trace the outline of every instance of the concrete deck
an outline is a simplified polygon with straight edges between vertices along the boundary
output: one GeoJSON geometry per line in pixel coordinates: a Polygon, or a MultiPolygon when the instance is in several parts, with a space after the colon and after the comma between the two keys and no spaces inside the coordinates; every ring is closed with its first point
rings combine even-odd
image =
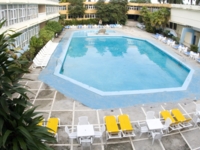
{"type": "MultiPolygon", "coordinates": [[[[71,142],[68,137],[67,133],[65,133],[64,128],[66,126],[73,130],[76,130],[76,126],[78,122],[78,116],[89,116],[89,122],[95,126],[97,131],[104,124],[103,117],[107,115],[112,115],[127,114],[129,115],[135,131],[137,137],[131,138],[125,138],[113,140],[109,140],[106,148],[105,134],[104,134],[102,143],[100,139],[95,139],[91,149],[93,150],[137,150],[200,150],[200,130],[199,126],[195,127],[188,128],[177,132],[172,132],[169,134],[164,135],[161,141],[155,141],[153,146],[151,143],[153,139],[149,139],[147,134],[143,134],[139,139],[139,130],[136,122],[145,120],[146,112],[151,110],[156,112],[156,117],[159,117],[159,111],[166,109],[169,110],[174,108],[178,108],[188,117],[192,118],[196,107],[196,103],[200,103],[198,95],[194,95],[192,94],[190,98],[181,99],[175,103],[176,102],[166,102],[162,101],[162,99],[160,103],[152,103],[144,104],[121,108],[107,109],[92,109],[84,105],[72,98],[64,96],[63,94],[59,92],[55,89],[49,86],[38,79],[39,75],[42,70],[39,68],[35,69],[30,69],[31,72],[28,74],[24,74],[25,79],[21,80],[20,83],[24,84],[33,93],[27,93],[30,99],[34,106],[38,106],[37,111],[42,112],[45,119],[52,117],[57,117],[61,119],[61,125],[58,131],[59,142],[51,146],[56,150],[81,150],[81,146],[75,140],[71,142]],[[193,99],[197,96],[197,100],[193,99]]],[[[162,46],[168,46],[154,39],[153,39],[149,33],[133,27],[123,27],[123,29],[116,29],[122,32],[134,36],[150,38],[162,46]]],[[[175,50],[171,48],[168,48],[169,52],[174,54],[178,56],[195,69],[195,68],[199,69],[200,65],[196,62],[179,53],[175,50]]],[[[53,41],[57,43],[60,39],[58,38],[53,41]]],[[[167,99],[171,99],[170,95],[167,95],[167,99]]],[[[89,149],[89,147],[84,147],[84,150],[89,149]]],[[[195,84],[199,85],[199,81],[195,84]]],[[[199,91],[198,88],[194,90],[199,91]]],[[[69,30],[65,30],[66,33],[69,30]]],[[[163,94],[163,98],[166,96],[163,94]]],[[[60,38],[63,36],[61,34],[60,38]]]]}

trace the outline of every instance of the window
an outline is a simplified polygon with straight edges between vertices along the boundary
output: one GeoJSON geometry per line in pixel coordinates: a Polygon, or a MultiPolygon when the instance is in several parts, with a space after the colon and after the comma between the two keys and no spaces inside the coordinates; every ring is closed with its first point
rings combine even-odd
{"type": "Polygon", "coordinates": [[[85,18],[96,18],[96,14],[85,14],[85,18]]]}
{"type": "Polygon", "coordinates": [[[16,5],[8,5],[8,11],[9,21],[9,25],[12,25],[18,22],[18,13],[17,9],[18,9],[16,5]]]}
{"type": "Polygon", "coordinates": [[[19,5],[19,22],[22,22],[26,20],[26,5],[19,5]]]}
{"type": "Polygon", "coordinates": [[[5,19],[6,19],[6,21],[4,25],[5,26],[9,25],[8,24],[7,11],[7,5],[0,5],[0,18],[5,19]]]}
{"type": "Polygon", "coordinates": [[[94,5],[85,5],[85,8],[88,9],[96,9],[94,5]]]}
{"type": "Polygon", "coordinates": [[[66,10],[66,6],[59,6],[59,10],[66,10]]]}

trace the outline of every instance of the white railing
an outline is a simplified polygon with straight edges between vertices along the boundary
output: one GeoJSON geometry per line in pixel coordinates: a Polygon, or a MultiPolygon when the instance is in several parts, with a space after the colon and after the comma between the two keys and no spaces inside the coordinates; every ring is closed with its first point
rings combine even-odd
{"type": "Polygon", "coordinates": [[[41,18],[42,17],[46,17],[46,12],[42,12],[44,13],[38,13],[38,17],[41,18]]]}
{"type": "Polygon", "coordinates": [[[200,12],[200,6],[198,5],[193,5],[179,4],[171,4],[171,8],[175,8],[186,9],[199,10],[200,12]]]}

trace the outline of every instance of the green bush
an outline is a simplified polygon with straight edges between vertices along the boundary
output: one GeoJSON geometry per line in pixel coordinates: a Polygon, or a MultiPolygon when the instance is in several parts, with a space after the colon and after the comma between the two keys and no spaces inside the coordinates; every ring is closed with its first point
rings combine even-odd
{"type": "Polygon", "coordinates": [[[59,22],[53,21],[48,21],[45,27],[45,29],[51,31],[55,34],[56,33],[60,33],[61,32],[63,27],[62,26],[59,22]]]}
{"type": "Polygon", "coordinates": [[[40,38],[35,37],[37,36],[33,36],[30,40],[30,47],[32,47],[37,51],[39,51],[44,45],[43,40],[40,38]]]}
{"type": "Polygon", "coordinates": [[[169,37],[169,35],[170,31],[168,30],[164,30],[163,32],[163,36],[168,37],[169,37]]]}
{"type": "Polygon", "coordinates": [[[190,50],[197,53],[198,51],[198,46],[194,45],[190,45],[190,50]]]}
{"type": "Polygon", "coordinates": [[[174,43],[179,44],[179,39],[180,41],[179,37],[172,36],[172,39],[176,42],[174,43]]]}
{"type": "Polygon", "coordinates": [[[142,16],[139,16],[137,20],[138,22],[143,23],[142,16]]]}
{"type": "Polygon", "coordinates": [[[42,39],[44,44],[45,44],[54,37],[54,32],[49,30],[47,30],[44,28],[40,30],[39,35],[41,39],[42,39]]]}
{"type": "Polygon", "coordinates": [[[98,19],[92,19],[78,20],[75,19],[71,20],[67,20],[65,21],[65,25],[81,25],[79,24],[83,25],[94,24],[92,25],[97,24],[98,24],[98,19]]]}
{"type": "MultiPolygon", "coordinates": [[[[55,143],[56,141],[52,133],[49,132],[47,127],[42,126],[38,126],[38,124],[44,117],[37,112],[35,112],[35,107],[29,108],[33,105],[29,101],[29,97],[27,96],[28,90],[23,87],[25,86],[18,82],[21,78],[20,74],[29,73],[27,68],[29,64],[26,54],[30,51],[25,52],[19,59],[16,59],[16,55],[13,55],[13,49],[9,49],[10,45],[14,45],[15,39],[21,33],[16,33],[10,34],[13,32],[10,30],[0,34],[0,79],[0,149],[3,150],[52,150],[44,141],[51,143],[55,143]]],[[[6,21],[0,21],[0,30],[3,26],[6,21]]]]}

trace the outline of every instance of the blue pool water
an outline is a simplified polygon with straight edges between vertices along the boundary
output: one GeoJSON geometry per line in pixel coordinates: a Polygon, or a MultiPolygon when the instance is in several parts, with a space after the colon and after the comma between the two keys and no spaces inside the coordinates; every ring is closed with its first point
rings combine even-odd
{"type": "Polygon", "coordinates": [[[188,68],[150,43],[144,40],[137,39],[126,37],[120,36],[122,37],[87,37],[85,33],[80,34],[76,33],[71,40],[61,69],[60,73],[73,81],[105,92],[122,91],[143,90],[181,87],[184,83],[184,82],[190,71],[188,68]]]}

